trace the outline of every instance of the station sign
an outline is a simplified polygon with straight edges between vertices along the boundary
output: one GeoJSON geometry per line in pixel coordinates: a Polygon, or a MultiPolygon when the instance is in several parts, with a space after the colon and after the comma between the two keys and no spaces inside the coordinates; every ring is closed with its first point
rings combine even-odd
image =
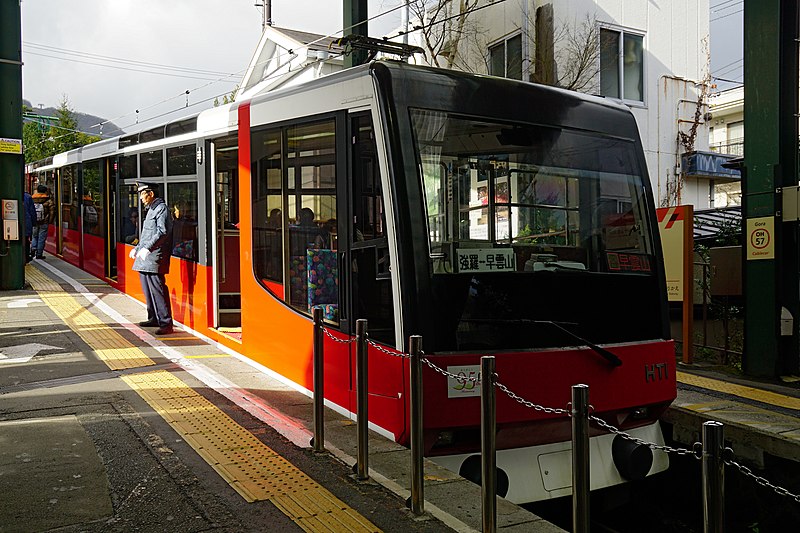
{"type": "Polygon", "coordinates": [[[693,211],[690,206],[673,206],[675,207],[661,208],[657,209],[657,215],[665,269],[668,300],[675,302],[683,301],[685,292],[691,291],[692,283],[692,271],[687,267],[693,260],[692,250],[693,246],[693,211]]]}
{"type": "Polygon", "coordinates": [[[746,260],[775,259],[775,230],[774,217],[760,217],[758,218],[751,218],[746,220],[746,260]]]}

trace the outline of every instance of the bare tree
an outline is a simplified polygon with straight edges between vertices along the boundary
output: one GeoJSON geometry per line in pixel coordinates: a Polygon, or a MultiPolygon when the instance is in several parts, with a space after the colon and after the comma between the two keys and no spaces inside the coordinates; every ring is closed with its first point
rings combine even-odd
{"type": "Polygon", "coordinates": [[[553,15],[552,3],[536,8],[533,20],[528,21],[536,28],[535,51],[531,67],[530,79],[539,83],[556,86],[571,90],[593,93],[597,91],[598,83],[600,47],[599,28],[596,19],[588,14],[582,21],[562,21],[556,26],[553,15]]]}
{"type": "Polygon", "coordinates": [[[472,11],[481,0],[409,0],[409,8],[413,17],[419,24],[414,28],[420,31],[421,44],[426,51],[428,62],[434,66],[450,68],[456,66],[465,67],[470,64],[460,57],[459,50],[462,41],[475,36],[478,32],[478,28],[468,20],[472,11]]]}

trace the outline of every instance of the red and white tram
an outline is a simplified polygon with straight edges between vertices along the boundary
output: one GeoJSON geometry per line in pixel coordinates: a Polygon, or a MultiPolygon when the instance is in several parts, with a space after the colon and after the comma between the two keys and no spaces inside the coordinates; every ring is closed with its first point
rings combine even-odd
{"type": "MultiPolygon", "coordinates": [[[[28,166],[28,186],[44,183],[52,190],[59,209],[46,249],[138,299],[143,298],[127,252],[137,238],[142,215],[133,183],[137,178],[158,184],[173,214],[173,257],[167,281],[176,320],[269,368],[302,391],[312,390],[312,306],[323,307],[328,329],[343,340],[354,335],[355,319],[367,318],[371,340],[403,352],[409,335],[422,335],[424,352],[432,362],[456,375],[476,375],[481,355],[495,355],[499,381],[524,399],[549,407],[566,407],[573,383],[588,383],[595,415],[645,441],[662,442],[657,419],[676,396],[675,359],[668,329],[665,284],[652,195],[635,120],[625,107],[602,99],[532,84],[380,60],[314,81],[205,111],[196,117],[89,145],[28,166]]],[[[499,491],[513,502],[527,502],[570,494],[570,420],[565,416],[533,410],[500,393],[497,399],[499,491]]],[[[468,477],[479,475],[479,396],[470,383],[424,370],[424,430],[427,455],[468,477]]],[[[369,409],[372,428],[401,443],[409,441],[408,361],[369,348],[369,409]]],[[[615,437],[593,427],[591,482],[596,489],[665,470],[667,457],[613,443],[615,437]]],[[[351,415],[355,410],[355,346],[326,340],[325,387],[327,403],[351,415]]]]}

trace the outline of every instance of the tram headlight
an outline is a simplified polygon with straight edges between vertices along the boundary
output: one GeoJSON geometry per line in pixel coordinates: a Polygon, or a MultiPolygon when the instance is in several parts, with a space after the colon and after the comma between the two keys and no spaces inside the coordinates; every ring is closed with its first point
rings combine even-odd
{"type": "Polygon", "coordinates": [[[636,420],[644,420],[649,418],[649,409],[646,407],[641,407],[634,409],[631,413],[631,419],[636,420]]]}

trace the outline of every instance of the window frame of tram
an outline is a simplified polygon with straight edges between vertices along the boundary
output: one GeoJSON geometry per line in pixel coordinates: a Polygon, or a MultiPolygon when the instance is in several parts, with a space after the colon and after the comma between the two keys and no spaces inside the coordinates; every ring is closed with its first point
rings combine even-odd
{"type": "Polygon", "coordinates": [[[119,242],[136,246],[146,212],[140,203],[137,191],[136,181],[140,180],[157,185],[158,194],[167,204],[172,221],[171,255],[182,260],[202,264],[206,259],[204,234],[198,229],[204,226],[204,215],[199,198],[203,193],[196,160],[197,141],[192,141],[120,157],[117,162],[120,172],[119,203],[120,211],[119,242]],[[138,221],[133,222],[132,215],[138,216],[138,221]]]}
{"type": "Polygon", "coordinates": [[[103,176],[104,171],[103,166],[104,160],[100,159],[94,159],[82,163],[83,194],[81,203],[82,205],[81,211],[83,220],[83,233],[103,238],[106,236],[105,225],[103,222],[104,200],[104,192],[105,188],[103,176]]]}
{"type": "Polygon", "coordinates": [[[309,315],[312,307],[321,305],[325,320],[338,325],[341,319],[342,301],[339,289],[340,278],[337,217],[338,207],[337,179],[341,172],[342,159],[338,147],[340,121],[334,116],[324,116],[280,126],[256,129],[252,132],[252,168],[253,272],[258,283],[273,295],[300,313],[309,315]]]}

